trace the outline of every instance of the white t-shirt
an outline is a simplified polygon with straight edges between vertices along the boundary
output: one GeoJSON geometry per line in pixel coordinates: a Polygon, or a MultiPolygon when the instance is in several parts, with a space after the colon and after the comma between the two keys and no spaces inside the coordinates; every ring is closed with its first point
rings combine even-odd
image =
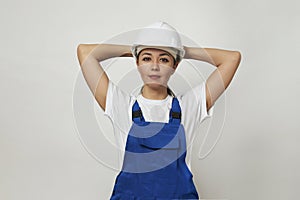
{"type": "MultiPolygon", "coordinates": [[[[109,81],[108,89],[107,93],[105,115],[109,117],[113,124],[116,143],[120,151],[120,159],[119,157],[120,165],[123,161],[127,137],[132,124],[132,107],[135,101],[137,100],[143,114],[145,121],[152,122],[161,122],[168,123],[169,119],[169,113],[172,106],[172,96],[168,95],[164,100],[157,100],[147,99],[140,94],[137,97],[131,94],[128,94],[123,91],[111,81],[109,81]]],[[[191,149],[194,136],[195,130],[200,123],[207,118],[212,116],[214,105],[207,113],[206,100],[205,81],[203,83],[182,94],[176,96],[180,104],[182,116],[181,119],[181,123],[185,129],[187,150],[191,149]]],[[[187,153],[186,162],[190,170],[191,157],[188,150],[187,153]]]]}

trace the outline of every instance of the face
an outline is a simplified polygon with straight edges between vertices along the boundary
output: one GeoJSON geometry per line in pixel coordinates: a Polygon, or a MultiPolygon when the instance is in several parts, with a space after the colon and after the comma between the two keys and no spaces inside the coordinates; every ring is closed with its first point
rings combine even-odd
{"type": "Polygon", "coordinates": [[[162,50],[156,49],[151,49],[145,49],[141,51],[138,57],[137,62],[138,70],[140,73],[141,77],[145,84],[152,86],[162,86],[167,87],[167,84],[171,75],[174,73],[178,63],[175,63],[174,58],[167,52],[162,50]]]}

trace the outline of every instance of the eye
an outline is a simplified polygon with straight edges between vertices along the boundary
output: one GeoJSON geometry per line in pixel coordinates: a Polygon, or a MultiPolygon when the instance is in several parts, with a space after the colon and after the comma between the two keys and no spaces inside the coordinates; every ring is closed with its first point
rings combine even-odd
{"type": "Polygon", "coordinates": [[[168,63],[169,61],[169,59],[167,58],[160,58],[160,61],[164,63],[168,63]]]}
{"type": "Polygon", "coordinates": [[[151,57],[144,57],[143,56],[142,61],[148,62],[149,61],[151,61],[151,57]]]}

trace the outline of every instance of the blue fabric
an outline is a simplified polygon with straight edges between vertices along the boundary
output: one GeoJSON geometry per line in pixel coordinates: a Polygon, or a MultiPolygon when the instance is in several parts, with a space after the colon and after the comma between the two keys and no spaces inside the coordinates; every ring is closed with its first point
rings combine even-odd
{"type": "MultiPolygon", "coordinates": [[[[181,111],[179,103],[177,99],[173,98],[169,119],[169,123],[151,122],[146,122],[143,115],[133,115],[133,124],[129,132],[126,145],[123,165],[122,170],[118,175],[116,179],[112,195],[110,200],[158,200],[181,199],[199,199],[197,192],[192,179],[192,175],[185,162],[186,152],[186,142],[184,129],[181,123],[180,115],[181,111]],[[172,111],[178,114],[172,115],[172,111]]],[[[132,108],[132,112],[142,112],[136,100],[132,108]]]]}

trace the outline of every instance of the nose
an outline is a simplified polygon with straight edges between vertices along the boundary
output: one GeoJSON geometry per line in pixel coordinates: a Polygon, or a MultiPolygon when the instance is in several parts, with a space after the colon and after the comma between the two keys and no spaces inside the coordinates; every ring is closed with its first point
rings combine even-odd
{"type": "Polygon", "coordinates": [[[151,70],[155,71],[159,71],[159,63],[156,61],[154,61],[151,66],[151,70]]]}

